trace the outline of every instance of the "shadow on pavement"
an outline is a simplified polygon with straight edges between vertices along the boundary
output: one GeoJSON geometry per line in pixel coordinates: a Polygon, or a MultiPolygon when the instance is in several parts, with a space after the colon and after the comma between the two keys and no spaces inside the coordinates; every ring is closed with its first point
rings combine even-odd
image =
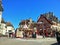
{"type": "Polygon", "coordinates": [[[60,45],[60,43],[53,43],[55,44],[50,44],[53,45],[60,45]]]}

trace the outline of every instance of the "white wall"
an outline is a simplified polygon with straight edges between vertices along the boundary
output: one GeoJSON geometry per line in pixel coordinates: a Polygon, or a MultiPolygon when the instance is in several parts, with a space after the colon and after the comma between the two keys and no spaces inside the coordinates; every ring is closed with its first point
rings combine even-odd
{"type": "Polygon", "coordinates": [[[12,30],[12,27],[11,26],[7,26],[7,32],[10,30],[12,30]]]}
{"type": "MultiPolygon", "coordinates": [[[[1,23],[2,15],[2,11],[0,11],[0,25],[1,23]]],[[[2,30],[0,28],[0,33],[2,33],[2,30]]]]}
{"type": "Polygon", "coordinates": [[[1,23],[1,29],[2,27],[1,31],[2,29],[2,34],[5,35],[6,33],[6,24],[5,23],[1,23]]]}
{"type": "Polygon", "coordinates": [[[3,30],[2,34],[5,35],[6,35],[6,30],[3,30]]]}
{"type": "Polygon", "coordinates": [[[0,13],[0,23],[1,25],[2,14],[1,10],[0,13]]]}
{"type": "Polygon", "coordinates": [[[14,28],[11,26],[7,26],[7,32],[10,30],[12,30],[12,32],[15,32],[14,28]]]}

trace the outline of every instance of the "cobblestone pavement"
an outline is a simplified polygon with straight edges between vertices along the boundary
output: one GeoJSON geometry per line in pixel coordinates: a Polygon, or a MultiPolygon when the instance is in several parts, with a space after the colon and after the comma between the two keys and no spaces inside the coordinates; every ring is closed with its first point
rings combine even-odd
{"type": "Polygon", "coordinates": [[[0,45],[55,45],[56,44],[57,45],[56,40],[55,38],[51,38],[39,39],[25,39],[13,38],[15,39],[9,38],[4,38],[0,37],[0,45]]]}

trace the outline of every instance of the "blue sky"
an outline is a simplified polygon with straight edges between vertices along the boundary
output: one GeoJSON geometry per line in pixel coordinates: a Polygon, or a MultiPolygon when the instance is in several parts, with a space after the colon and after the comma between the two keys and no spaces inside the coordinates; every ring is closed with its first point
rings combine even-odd
{"type": "Polygon", "coordinates": [[[40,17],[40,14],[44,13],[49,12],[49,11],[54,13],[56,17],[58,17],[60,20],[60,0],[2,0],[3,8],[4,8],[3,15],[2,15],[5,21],[7,21],[11,22],[14,26],[16,28],[17,28],[20,21],[22,20],[31,18],[35,21],[37,21],[38,17],[39,15],[40,17]]]}

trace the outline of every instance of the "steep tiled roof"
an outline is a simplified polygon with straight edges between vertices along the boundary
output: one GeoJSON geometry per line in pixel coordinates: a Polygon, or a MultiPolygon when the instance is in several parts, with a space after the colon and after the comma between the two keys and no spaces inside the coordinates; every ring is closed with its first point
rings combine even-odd
{"type": "Polygon", "coordinates": [[[51,24],[53,24],[51,20],[49,20],[43,15],[40,16],[40,17],[37,22],[41,19],[40,18],[44,18],[51,24]]]}
{"type": "Polygon", "coordinates": [[[30,20],[29,20],[24,20],[20,22],[19,25],[22,24],[22,25],[26,23],[24,22],[26,21],[27,25],[30,20]]]}
{"type": "Polygon", "coordinates": [[[8,26],[12,26],[13,28],[13,25],[9,22],[7,22],[6,25],[8,26]]]}

